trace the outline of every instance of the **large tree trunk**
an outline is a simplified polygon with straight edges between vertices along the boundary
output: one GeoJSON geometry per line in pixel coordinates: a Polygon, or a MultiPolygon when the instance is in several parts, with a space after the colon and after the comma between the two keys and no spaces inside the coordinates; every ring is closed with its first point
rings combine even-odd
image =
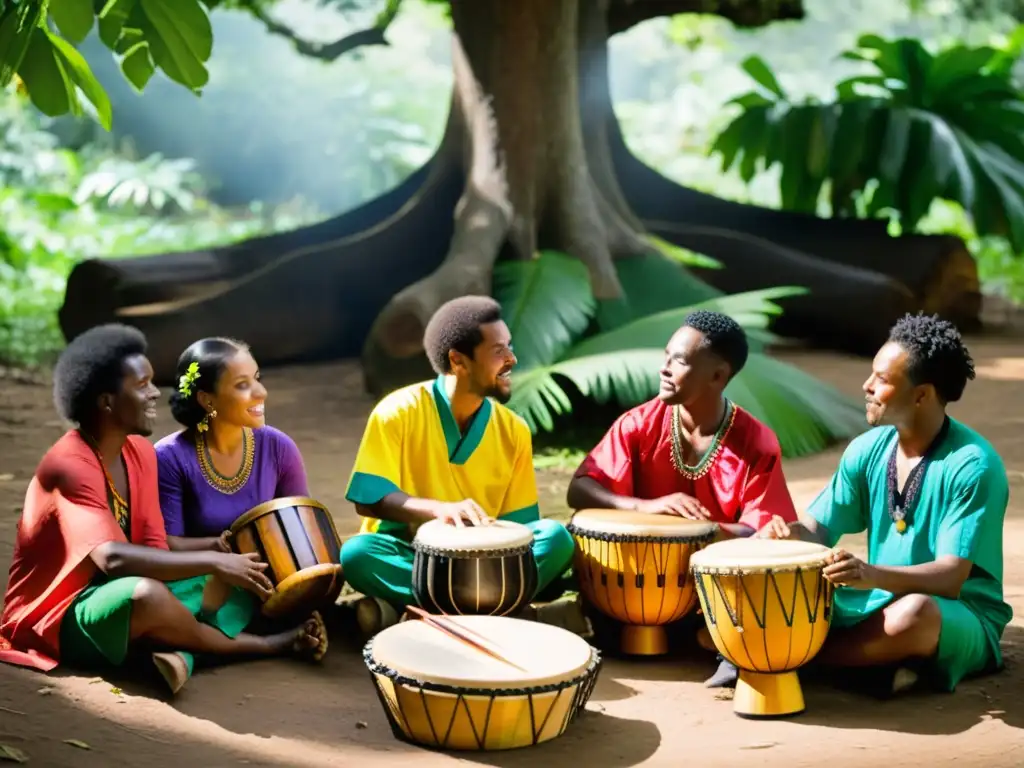
{"type": "MultiPolygon", "coordinates": [[[[402,358],[421,357],[423,331],[431,315],[443,302],[464,294],[490,294],[492,268],[498,257],[533,259],[539,247],[561,250],[580,259],[587,266],[597,298],[615,298],[622,293],[612,259],[641,252],[646,248],[631,223],[612,206],[591,179],[580,120],[577,45],[579,0],[451,0],[454,33],[455,116],[464,127],[467,186],[455,212],[455,233],[446,259],[433,274],[401,291],[384,309],[371,330],[363,353],[369,387],[376,392],[386,388],[378,373],[396,366],[402,358]]],[[[613,182],[607,194],[621,196],[613,182]]]]}
{"type": "MultiPolygon", "coordinates": [[[[926,256],[889,270],[857,268],[867,258],[887,263],[894,253],[863,249],[885,231],[875,222],[835,222],[722,201],[675,185],[628,153],[614,117],[608,87],[607,54],[608,22],[638,4],[609,0],[452,0],[455,89],[445,139],[429,165],[392,192],[358,209],[315,226],[202,252],[79,264],[72,274],[59,320],[68,339],[99,322],[121,319],[147,332],[159,381],[172,381],[177,353],[193,340],[206,335],[230,335],[248,340],[263,365],[362,354],[367,388],[377,394],[428,373],[421,338],[429,317],[444,301],[462,295],[491,293],[491,272],[497,258],[529,259],[540,249],[557,249],[578,257],[588,268],[596,296],[611,299],[621,292],[613,261],[651,250],[640,234],[644,229],[725,262],[726,270],[699,272],[701,278],[727,292],[784,284],[807,285],[812,294],[782,301],[786,311],[773,330],[839,349],[871,353],[898,315],[921,307],[943,312],[963,293],[947,279],[937,281],[926,256]]],[[[938,250],[920,237],[913,241],[923,254],[956,251],[946,240],[938,250]]],[[[961,260],[958,276],[972,277],[961,260]]],[[[663,0],[680,11],[682,0],[663,0]]]]}

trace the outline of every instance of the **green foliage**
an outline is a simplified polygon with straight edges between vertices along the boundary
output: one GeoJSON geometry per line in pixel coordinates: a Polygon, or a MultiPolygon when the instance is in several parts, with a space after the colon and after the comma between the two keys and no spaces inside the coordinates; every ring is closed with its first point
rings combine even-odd
{"type": "Polygon", "coordinates": [[[842,57],[871,66],[871,72],[847,78],[836,85],[834,100],[794,102],[783,90],[771,68],[758,56],[747,57],[742,66],[758,87],[732,100],[743,110],[716,138],[710,152],[721,155],[724,171],[736,166],[745,182],[775,165],[780,166],[779,189],[783,208],[815,213],[825,185],[830,186],[833,215],[877,215],[895,212],[904,231],[915,229],[937,198],[956,201],[972,214],[980,234],[1006,236],[1017,251],[1024,250],[1024,94],[1012,80],[1013,54],[995,47],[954,45],[932,55],[919,40],[904,38],[891,41],[867,34],[842,57]]]}
{"type": "Polygon", "coordinates": [[[54,117],[66,114],[83,115],[82,96],[91,105],[97,119],[109,131],[113,117],[109,99],[88,65],[75,46],[83,42],[96,25],[101,42],[119,57],[122,72],[135,88],[142,91],[158,67],[172,80],[199,94],[210,78],[206,66],[212,52],[213,39],[209,16],[198,0],[22,0],[14,4],[0,4],[0,88],[5,87],[15,77],[32,102],[43,114],[54,117]],[[52,22],[59,34],[49,29],[48,20],[52,22]]]}
{"type": "Polygon", "coordinates": [[[23,108],[21,101],[0,92],[0,286],[0,363],[37,365],[47,362],[64,344],[55,316],[61,303],[69,271],[79,259],[101,255],[114,257],[170,250],[185,250],[237,240],[303,224],[318,216],[316,212],[283,210],[266,213],[255,205],[250,211],[224,211],[206,201],[203,188],[189,161],[167,160],[156,154],[139,162],[94,145],[75,152],[59,146],[55,136],[42,128],[40,116],[23,108]]]}
{"type": "MultiPolygon", "coordinates": [[[[572,412],[572,399],[566,385],[599,404],[612,401],[627,409],[656,395],[666,342],[694,309],[703,308],[726,312],[745,327],[756,350],[767,335],[768,318],[781,310],[772,300],[802,292],[794,288],[778,288],[728,296],[716,295],[663,255],[618,261],[628,310],[604,315],[591,294],[586,272],[574,259],[546,251],[530,262],[501,262],[495,267],[494,292],[508,319],[518,359],[510,407],[522,415],[534,431],[554,429],[555,417],[572,412]],[[646,281],[637,279],[646,272],[646,281]]],[[[829,387],[796,369],[753,351],[746,367],[729,385],[728,395],[778,432],[785,456],[799,456],[819,451],[836,440],[853,436],[863,428],[863,410],[829,387]]]]}

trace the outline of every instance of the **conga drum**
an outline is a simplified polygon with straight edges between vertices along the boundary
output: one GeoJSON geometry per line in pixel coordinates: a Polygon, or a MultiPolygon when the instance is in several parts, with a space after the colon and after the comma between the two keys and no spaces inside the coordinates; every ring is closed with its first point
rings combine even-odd
{"type": "Polygon", "coordinates": [[[512,749],[541,743],[560,736],[581,712],[591,696],[600,668],[600,653],[572,632],[550,625],[500,616],[456,616],[445,617],[470,637],[482,638],[512,664],[499,660],[420,620],[405,621],[383,630],[364,646],[364,659],[395,738],[406,742],[440,749],[485,751],[512,749]]]}
{"type": "Polygon", "coordinates": [[[430,613],[510,616],[526,606],[533,598],[537,588],[537,570],[532,549],[533,533],[527,526],[509,521],[495,521],[488,525],[459,527],[434,519],[420,526],[413,540],[414,558],[412,583],[414,595],[421,606],[430,613]]]}
{"type": "Polygon", "coordinates": [[[757,539],[736,539],[714,543],[690,559],[707,628],[719,652],[740,670],[734,697],[734,712],[741,717],[758,718],[784,717],[801,713],[806,706],[796,670],[818,654],[830,629],[834,588],[822,575],[830,549],[814,543],[757,539]]]}
{"type": "Polygon", "coordinates": [[[284,497],[260,504],[238,518],[230,528],[232,547],[240,554],[255,552],[269,565],[265,572],[275,587],[275,593],[262,605],[262,613],[269,618],[279,619],[303,616],[336,600],[344,584],[340,555],[341,544],[333,519],[324,505],[310,498],[298,497],[284,497]]]}
{"type": "Polygon", "coordinates": [[[717,524],[672,516],[613,510],[586,509],[576,512],[567,527],[577,544],[574,556],[574,568],[583,596],[604,614],[624,624],[621,634],[621,648],[625,653],[637,655],[654,655],[667,653],[668,641],[664,625],[681,619],[696,606],[696,594],[689,567],[690,557],[713,540],[718,530],[717,524]]]}

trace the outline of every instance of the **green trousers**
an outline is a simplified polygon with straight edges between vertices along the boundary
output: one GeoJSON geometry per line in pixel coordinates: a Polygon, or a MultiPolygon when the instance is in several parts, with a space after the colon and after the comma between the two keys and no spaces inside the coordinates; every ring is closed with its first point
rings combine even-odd
{"type": "MultiPolygon", "coordinates": [[[[122,577],[109,580],[99,577],[76,597],[61,622],[60,643],[61,661],[71,666],[99,672],[122,666],[128,657],[132,598],[141,577],[122,577]]],[[[216,628],[232,639],[241,633],[250,622],[257,609],[256,599],[249,593],[237,587],[232,589],[226,601],[216,612],[208,613],[200,609],[208,576],[165,582],[166,587],[199,621],[216,628]]],[[[194,666],[194,654],[179,650],[191,676],[194,666]]]]}
{"type": "MultiPolygon", "coordinates": [[[[344,542],[341,551],[341,561],[346,581],[357,591],[364,595],[380,598],[400,610],[406,606],[417,604],[412,588],[414,553],[411,543],[395,536],[382,533],[368,533],[355,536],[344,542]]],[[[574,540],[563,525],[553,520],[537,520],[525,524],[534,534],[533,550],[538,572],[538,594],[550,585],[570,567],[575,547],[574,540]]]]}

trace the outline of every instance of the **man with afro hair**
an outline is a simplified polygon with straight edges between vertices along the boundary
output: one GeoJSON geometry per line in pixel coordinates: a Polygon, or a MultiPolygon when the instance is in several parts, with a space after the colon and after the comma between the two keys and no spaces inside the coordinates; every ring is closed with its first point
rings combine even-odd
{"type": "Polygon", "coordinates": [[[193,652],[223,657],[315,652],[325,640],[322,622],[312,622],[277,635],[261,637],[243,632],[261,597],[269,596],[271,586],[257,557],[220,552],[169,552],[159,504],[155,449],[145,437],[152,434],[159,390],[154,386],[145,337],[135,328],[113,324],[93,328],[72,340],[55,365],[54,398],[60,416],[74,424],[44,456],[30,482],[18,528],[9,581],[0,620],[0,661],[48,671],[60,663],[101,673],[121,666],[139,651],[148,654],[175,693],[191,675],[193,652]]]}
{"type": "Polygon", "coordinates": [[[419,524],[436,519],[455,526],[482,526],[496,518],[525,524],[533,533],[539,592],[553,584],[571,564],[574,542],[562,524],[539,517],[538,495],[532,460],[532,436],[526,423],[504,405],[511,396],[511,372],[516,362],[510,331],[501,316],[501,306],[488,296],[463,296],[441,306],[428,323],[423,337],[426,354],[437,375],[436,379],[411,385],[389,394],[379,402],[370,414],[345,496],[363,517],[361,533],[345,542],[340,556],[347,581],[365,597],[356,606],[357,621],[367,636],[397,621],[407,605],[417,605],[412,586],[414,552],[411,543],[419,524]]]}
{"type": "MultiPolygon", "coordinates": [[[[748,355],[747,335],[735,320],[719,312],[701,310],[691,313],[666,346],[658,396],[622,414],[579,466],[568,488],[567,503],[573,509],[593,508],[614,509],[653,515],[669,515],[716,523],[722,537],[749,537],[775,517],[796,521],[796,513],[784,476],[779,441],[771,429],[725,397],[726,386],[745,365],[748,355]]],[[[738,674],[736,668],[721,656],[718,671],[705,683],[710,687],[734,686],[738,674]]],[[[694,619],[701,646],[714,649],[702,619],[694,619]]]]}
{"type": "Polygon", "coordinates": [[[975,373],[973,362],[956,328],[945,320],[920,314],[899,319],[873,361],[871,373],[864,384],[867,422],[874,428],[852,441],[842,456],[838,470],[798,523],[775,521],[766,529],[771,537],[804,539],[835,547],[842,535],[868,534],[867,561],[845,549],[835,549],[823,575],[836,586],[831,632],[815,661],[823,666],[845,668],[852,680],[868,684],[884,696],[925,682],[951,692],[964,677],[1001,669],[1000,638],[1013,613],[1003,597],[1003,523],[1009,495],[1008,477],[1002,460],[984,437],[947,414],[947,404],[958,401],[975,373]]]}

